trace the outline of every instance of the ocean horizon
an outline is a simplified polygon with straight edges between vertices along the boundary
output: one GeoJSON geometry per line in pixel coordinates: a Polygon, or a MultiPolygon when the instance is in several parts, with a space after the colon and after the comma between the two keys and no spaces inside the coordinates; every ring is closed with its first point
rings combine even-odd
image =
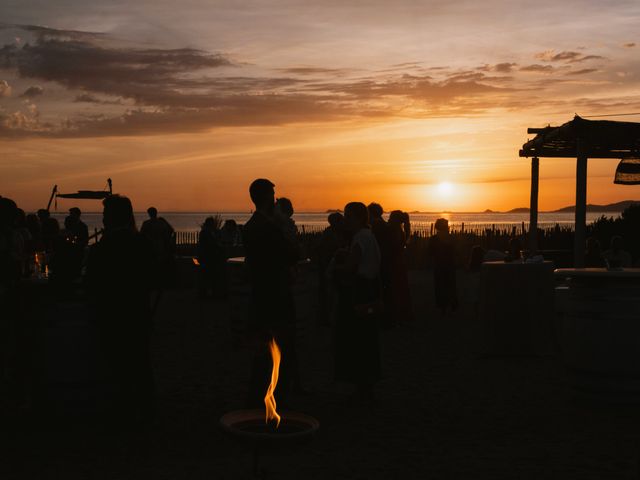
{"type": "MultiPolygon", "coordinates": [[[[529,224],[529,213],[525,212],[516,213],[482,212],[426,212],[422,213],[409,213],[413,226],[427,226],[440,217],[447,218],[452,226],[458,226],[463,223],[467,226],[490,225],[502,227],[525,224],[529,224]]],[[[163,217],[173,226],[175,230],[188,232],[199,231],[201,225],[207,216],[218,215],[224,220],[232,219],[241,224],[245,223],[251,216],[252,212],[217,212],[213,211],[189,212],[178,212],[162,211],[158,214],[163,217]]],[[[540,227],[550,227],[556,224],[563,226],[571,226],[574,222],[574,212],[539,212],[538,221],[540,227]]],[[[327,212],[296,212],[293,217],[297,225],[314,228],[327,226],[327,212]]],[[[102,212],[82,212],[82,218],[91,231],[102,228],[102,212]]],[[[586,216],[587,223],[591,223],[602,216],[611,217],[619,216],[618,212],[588,212],[586,216]]],[[[136,223],[139,227],[148,217],[146,212],[135,212],[136,223]]],[[[67,213],[66,211],[52,212],[52,216],[62,224],[67,213]]]]}

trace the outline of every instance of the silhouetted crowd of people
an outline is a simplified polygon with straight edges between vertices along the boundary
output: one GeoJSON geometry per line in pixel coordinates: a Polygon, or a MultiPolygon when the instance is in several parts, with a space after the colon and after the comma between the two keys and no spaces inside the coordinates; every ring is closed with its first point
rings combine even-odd
{"type": "MultiPolygon", "coordinates": [[[[371,403],[382,368],[379,339],[381,331],[414,321],[406,255],[412,235],[409,214],[395,209],[386,218],[380,203],[349,202],[343,211],[328,214],[328,225],[310,250],[301,247],[292,200],[275,196],[275,185],[267,179],[257,179],[249,187],[249,196],[256,209],[245,225],[212,216],[205,219],[199,232],[194,261],[198,266],[198,298],[229,299],[227,260],[235,252],[243,252],[250,290],[245,342],[252,355],[250,382],[247,391],[247,406],[260,407],[270,378],[271,360],[266,343],[275,338],[282,355],[277,395],[285,407],[293,395],[306,393],[298,359],[296,303],[293,287],[309,261],[316,271],[319,325],[333,328],[335,380],[351,383],[355,387],[350,401],[357,405],[371,403]]],[[[16,403],[30,403],[28,345],[25,316],[39,294],[33,287],[45,283],[53,289],[45,301],[76,300],[85,302],[96,337],[95,392],[97,411],[110,424],[147,425],[154,417],[154,380],[149,356],[154,314],[164,291],[177,285],[176,231],[152,206],[147,210],[148,218],[138,231],[130,199],[112,194],[103,200],[103,231],[91,236],[78,207],[71,208],[61,227],[45,208],[28,215],[9,199],[0,197],[0,296],[3,314],[0,323],[0,372],[2,380],[13,384],[16,403]]],[[[445,316],[459,307],[455,254],[456,247],[447,219],[439,218],[426,250],[433,267],[434,303],[445,316]]],[[[622,247],[622,237],[612,237],[610,248],[603,253],[597,240],[590,238],[586,246],[587,267],[631,267],[631,256],[622,247]]],[[[506,252],[484,250],[478,245],[472,249],[467,270],[478,279],[482,261],[525,262],[520,239],[513,237],[506,252]]]]}
{"type": "Polygon", "coordinates": [[[95,354],[89,368],[94,388],[95,409],[105,425],[133,427],[146,425],[152,420],[154,412],[153,378],[149,355],[149,347],[152,328],[152,292],[158,295],[172,283],[175,238],[174,231],[167,221],[158,216],[155,208],[149,208],[149,219],[137,230],[131,202],[126,197],[111,195],[104,200],[103,220],[104,228],[98,241],[88,248],[90,238],[87,226],[81,219],[81,211],[76,207],[71,208],[62,228],[46,209],[27,215],[10,199],[0,197],[0,298],[2,305],[0,352],[0,380],[10,385],[12,400],[19,406],[28,406],[39,400],[33,398],[36,378],[41,374],[34,364],[35,330],[47,326],[48,311],[58,311],[57,303],[82,304],[95,334],[95,354]],[[42,317],[32,318],[34,310],[44,312],[42,317]],[[41,284],[51,288],[43,290],[41,284]]]}
{"type": "MultiPolygon", "coordinates": [[[[409,214],[399,211],[392,212],[388,221],[384,220],[382,207],[374,202],[368,206],[357,201],[345,205],[344,215],[336,211],[328,216],[329,225],[322,234],[313,252],[314,261],[318,274],[319,322],[334,327],[335,379],[353,384],[355,388],[352,401],[358,404],[370,402],[373,397],[373,388],[380,375],[379,329],[411,321],[413,317],[404,248],[410,236],[409,214]]],[[[249,329],[255,347],[248,404],[254,406],[261,402],[269,376],[270,361],[265,342],[273,336],[281,347],[282,358],[278,396],[285,399],[297,391],[303,391],[296,347],[296,313],[292,289],[302,252],[296,240],[296,226],[292,219],[293,205],[289,199],[275,199],[274,184],[267,179],[258,179],[250,186],[250,196],[257,209],[242,231],[251,286],[251,297],[249,329]]]]}

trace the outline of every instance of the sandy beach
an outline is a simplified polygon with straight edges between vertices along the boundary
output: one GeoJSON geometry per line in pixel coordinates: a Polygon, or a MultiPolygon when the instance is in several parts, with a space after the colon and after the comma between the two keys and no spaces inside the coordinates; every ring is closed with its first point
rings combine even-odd
{"type": "MultiPolygon", "coordinates": [[[[596,404],[577,399],[566,385],[564,368],[556,356],[513,358],[479,358],[474,352],[473,315],[468,304],[453,316],[442,318],[433,308],[429,271],[411,272],[416,323],[382,332],[384,378],[377,386],[377,404],[360,411],[344,404],[348,389],[332,381],[331,328],[313,326],[301,347],[304,381],[311,394],[294,399],[292,407],[320,419],[321,427],[313,441],[293,451],[261,458],[270,479],[373,479],[408,478],[461,479],[622,479],[637,478],[640,413],[635,406],[596,404]]],[[[99,432],[82,425],[41,424],[3,408],[2,460],[0,474],[3,479],[234,479],[251,478],[251,450],[221,432],[217,421],[225,412],[242,407],[249,368],[247,352],[232,349],[227,306],[217,301],[199,302],[191,289],[167,293],[159,309],[153,341],[153,358],[157,387],[157,421],[149,432],[142,434],[119,434],[99,432]]]]}

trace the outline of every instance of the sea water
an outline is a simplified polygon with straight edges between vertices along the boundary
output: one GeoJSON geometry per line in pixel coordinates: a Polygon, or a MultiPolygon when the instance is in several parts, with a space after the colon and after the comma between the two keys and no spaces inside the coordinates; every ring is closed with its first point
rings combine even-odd
{"type": "MultiPolygon", "coordinates": [[[[527,225],[529,221],[529,213],[410,213],[411,223],[418,226],[428,226],[440,217],[447,218],[452,226],[458,226],[463,223],[467,226],[489,226],[494,225],[498,228],[505,228],[509,226],[520,226],[524,221],[527,225]]],[[[245,223],[251,216],[251,212],[159,212],[159,216],[163,217],[178,231],[199,231],[201,225],[207,216],[218,215],[224,220],[233,219],[239,224],[245,223]]],[[[327,212],[303,212],[295,213],[293,218],[298,226],[306,226],[316,228],[327,226],[327,212]]],[[[574,213],[539,213],[538,222],[540,227],[550,227],[556,224],[563,226],[572,226],[574,222],[574,213]]],[[[82,214],[82,220],[88,225],[90,232],[102,228],[102,213],[87,212],[82,214]]],[[[592,222],[603,215],[610,217],[619,215],[611,213],[588,212],[587,217],[587,224],[592,222]]],[[[137,212],[135,216],[138,229],[142,224],[148,217],[146,212],[137,212]]],[[[62,228],[64,219],[67,212],[52,212],[52,216],[58,219],[62,228]]]]}

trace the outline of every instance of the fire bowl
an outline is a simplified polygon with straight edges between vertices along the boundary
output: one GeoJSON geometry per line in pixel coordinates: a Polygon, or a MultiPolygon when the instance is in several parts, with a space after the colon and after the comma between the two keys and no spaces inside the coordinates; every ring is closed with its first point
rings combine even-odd
{"type": "Polygon", "coordinates": [[[312,417],[298,412],[282,412],[279,428],[265,423],[265,410],[238,410],[227,413],[221,417],[220,424],[223,430],[240,439],[258,444],[275,446],[279,444],[301,443],[311,439],[319,427],[319,421],[312,417]]]}

